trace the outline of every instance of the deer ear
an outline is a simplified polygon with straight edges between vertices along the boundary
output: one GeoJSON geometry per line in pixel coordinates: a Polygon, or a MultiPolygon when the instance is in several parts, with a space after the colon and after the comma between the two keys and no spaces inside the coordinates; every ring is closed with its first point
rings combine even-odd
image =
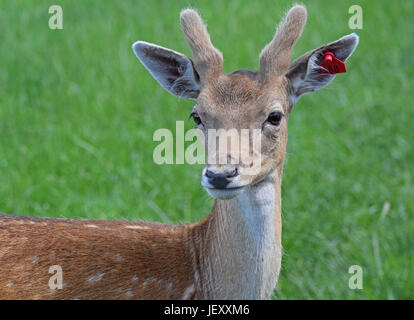
{"type": "Polygon", "coordinates": [[[140,61],[150,73],[161,85],[164,88],[171,93],[179,97],[186,98],[190,98],[194,99],[198,97],[200,90],[200,84],[199,77],[193,66],[191,59],[182,54],[166,48],[153,44],[142,41],[138,41],[133,44],[132,48],[135,54],[140,61]]]}
{"type": "Polygon", "coordinates": [[[327,51],[332,52],[336,58],[344,62],[351,56],[359,42],[359,37],[354,33],[343,37],[334,42],[324,45],[305,54],[298,58],[289,65],[286,76],[289,82],[288,87],[288,93],[292,101],[292,107],[303,94],[321,89],[327,85],[335,78],[335,74],[323,73],[320,72],[323,54],[327,51]]]}

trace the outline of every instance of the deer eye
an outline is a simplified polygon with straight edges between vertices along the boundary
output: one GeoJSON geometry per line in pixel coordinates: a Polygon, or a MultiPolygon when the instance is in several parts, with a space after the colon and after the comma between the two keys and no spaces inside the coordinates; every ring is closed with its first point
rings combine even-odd
{"type": "Polygon", "coordinates": [[[268,117],[267,121],[271,124],[275,126],[279,126],[283,115],[281,112],[272,112],[268,117]]]}
{"type": "Polygon", "coordinates": [[[200,117],[196,112],[192,112],[189,117],[189,118],[193,118],[193,119],[196,124],[196,125],[200,125],[202,122],[200,117]]]}

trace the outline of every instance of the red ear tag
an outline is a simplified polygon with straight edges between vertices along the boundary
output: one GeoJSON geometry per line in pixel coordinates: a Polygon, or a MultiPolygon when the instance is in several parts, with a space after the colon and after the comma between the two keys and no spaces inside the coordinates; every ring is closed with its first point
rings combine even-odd
{"type": "MultiPolygon", "coordinates": [[[[345,63],[335,57],[335,56],[332,52],[328,51],[326,51],[323,56],[320,66],[328,70],[330,74],[345,73],[346,71],[345,63]]],[[[319,71],[319,73],[328,73],[328,72],[321,68],[317,71],[319,71]]]]}

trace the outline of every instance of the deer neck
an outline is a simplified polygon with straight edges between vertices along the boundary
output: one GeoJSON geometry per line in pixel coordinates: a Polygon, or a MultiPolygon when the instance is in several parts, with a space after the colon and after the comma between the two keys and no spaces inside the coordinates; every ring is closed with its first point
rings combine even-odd
{"type": "Polygon", "coordinates": [[[281,262],[281,172],[274,171],[258,184],[249,187],[233,199],[227,200],[216,200],[212,212],[208,218],[198,226],[203,230],[200,236],[198,270],[200,278],[200,288],[202,295],[208,298],[251,299],[263,299],[269,297],[276,284],[281,262]]]}

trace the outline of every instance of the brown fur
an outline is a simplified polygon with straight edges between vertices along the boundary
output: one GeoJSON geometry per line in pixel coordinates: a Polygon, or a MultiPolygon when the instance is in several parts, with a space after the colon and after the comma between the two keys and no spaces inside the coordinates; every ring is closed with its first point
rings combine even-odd
{"type": "Polygon", "coordinates": [[[191,260],[184,244],[187,240],[184,235],[185,226],[169,226],[161,224],[138,222],[37,218],[0,215],[0,237],[2,245],[0,251],[0,298],[7,299],[128,299],[133,298],[150,299],[181,299],[186,287],[195,281],[189,277],[193,272],[191,264],[184,262],[191,260]],[[53,275],[48,273],[51,265],[61,265],[63,272],[63,289],[50,290],[49,285],[49,278],[53,275]]]}

